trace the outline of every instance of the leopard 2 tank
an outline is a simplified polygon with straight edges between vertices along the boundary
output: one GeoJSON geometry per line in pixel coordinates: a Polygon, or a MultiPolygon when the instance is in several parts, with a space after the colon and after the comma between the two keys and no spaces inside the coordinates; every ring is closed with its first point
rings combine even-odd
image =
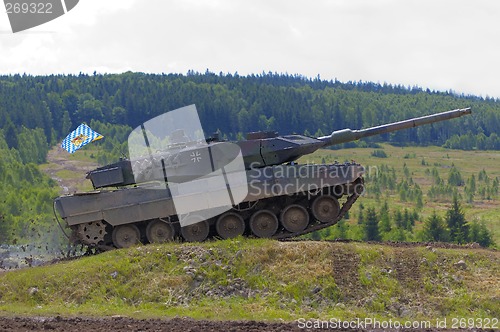
{"type": "Polygon", "coordinates": [[[355,162],[324,164],[297,164],[297,159],[323,148],[368,137],[447,120],[471,114],[470,107],[410,119],[360,130],[343,129],[322,137],[310,137],[296,134],[280,136],[273,132],[259,132],[247,134],[246,140],[227,142],[215,137],[208,139],[191,139],[180,129],[171,130],[166,150],[154,150],[148,137],[151,133],[143,126],[138,127],[136,138],[143,136],[145,157],[125,159],[89,172],[86,177],[92,181],[94,191],[59,196],[54,202],[55,210],[71,230],[70,241],[98,248],[127,247],[140,243],[156,243],[178,239],[186,241],[203,241],[210,237],[227,239],[241,235],[277,239],[295,237],[334,225],[342,218],[364,191],[363,176],[365,171],[363,166],[355,162]],[[238,167],[229,167],[239,156],[243,159],[238,167]],[[208,160],[203,168],[199,164],[200,160],[208,160]]]}

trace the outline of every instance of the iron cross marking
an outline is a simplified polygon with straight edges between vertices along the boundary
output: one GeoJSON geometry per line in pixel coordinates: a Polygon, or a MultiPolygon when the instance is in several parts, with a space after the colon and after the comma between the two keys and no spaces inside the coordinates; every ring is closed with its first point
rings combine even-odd
{"type": "Polygon", "coordinates": [[[192,152],[190,156],[193,163],[200,162],[202,158],[200,153],[199,151],[196,151],[192,152]]]}

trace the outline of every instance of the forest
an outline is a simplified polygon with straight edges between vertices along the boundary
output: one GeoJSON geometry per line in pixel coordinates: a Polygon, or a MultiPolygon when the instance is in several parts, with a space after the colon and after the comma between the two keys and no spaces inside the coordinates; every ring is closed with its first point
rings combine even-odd
{"type": "Polygon", "coordinates": [[[82,122],[98,122],[108,125],[123,125],[133,128],[150,119],[167,111],[195,103],[207,137],[217,130],[230,139],[236,139],[250,131],[271,130],[284,134],[296,133],[316,136],[345,128],[358,129],[458,108],[472,107],[473,115],[451,122],[446,122],[371,138],[367,142],[388,142],[407,145],[437,145],[457,149],[478,149],[499,150],[500,102],[496,99],[459,95],[449,92],[436,92],[416,87],[406,87],[364,82],[351,82],[325,81],[281,74],[264,73],[260,75],[243,76],[229,74],[199,73],[189,72],[185,75],[175,74],[148,74],[127,72],[122,74],[64,76],[60,75],[44,76],[15,75],[11,76],[0,76],[0,126],[3,130],[8,147],[19,151],[24,162],[42,162],[48,145],[54,145],[82,122]]]}
{"type": "Polygon", "coordinates": [[[37,165],[45,162],[48,151],[83,121],[106,137],[97,143],[102,151],[97,157],[100,164],[111,163],[126,152],[126,139],[129,132],[138,125],[167,111],[195,103],[207,138],[217,131],[226,139],[242,139],[247,132],[263,130],[277,131],[281,134],[297,133],[314,136],[319,136],[344,128],[358,129],[458,108],[472,107],[473,115],[454,120],[366,139],[358,143],[348,143],[335,148],[374,145],[383,142],[404,146],[424,146],[433,145],[466,150],[500,150],[500,101],[496,99],[457,94],[452,91],[440,92],[422,88],[366,82],[343,82],[276,73],[263,73],[259,75],[217,74],[208,71],[204,73],[190,72],[186,74],[147,74],[143,73],[59,75],[41,76],[19,75],[0,76],[0,166],[1,192],[0,209],[1,229],[0,240],[14,242],[17,237],[26,238],[36,229],[30,225],[39,222],[53,225],[52,200],[57,194],[56,184],[40,172],[37,165]]]}

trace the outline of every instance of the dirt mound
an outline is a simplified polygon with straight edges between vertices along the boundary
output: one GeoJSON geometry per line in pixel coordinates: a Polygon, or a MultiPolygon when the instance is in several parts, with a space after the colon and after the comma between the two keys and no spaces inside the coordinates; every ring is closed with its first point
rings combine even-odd
{"type": "Polygon", "coordinates": [[[347,322],[374,316],[383,321],[413,322],[417,320],[430,322],[426,330],[431,331],[436,327],[437,320],[446,317],[498,317],[499,252],[490,250],[435,248],[431,246],[410,248],[361,243],[340,243],[317,241],[282,242],[267,240],[236,239],[197,244],[182,244],[174,243],[144,246],[112,251],[95,256],[0,274],[0,290],[3,314],[15,316],[0,319],[0,331],[86,331],[94,329],[100,331],[299,331],[306,330],[301,322],[311,322],[314,316],[327,323],[332,317],[347,322]],[[64,315],[42,319],[40,315],[64,315]],[[31,312],[32,317],[14,317],[31,312]],[[122,317],[108,317],[114,314],[127,315],[122,317]],[[198,320],[183,317],[196,317],[204,320],[198,320]],[[152,318],[143,320],[144,314],[152,318]]]}

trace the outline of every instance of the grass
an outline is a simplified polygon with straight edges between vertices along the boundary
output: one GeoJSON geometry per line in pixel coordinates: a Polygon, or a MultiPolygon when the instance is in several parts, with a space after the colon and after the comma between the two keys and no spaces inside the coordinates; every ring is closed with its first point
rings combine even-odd
{"type": "Polygon", "coordinates": [[[123,315],[140,318],[186,316],[201,319],[285,320],[290,321],[300,318],[314,318],[327,319],[334,317],[345,319],[376,317],[398,320],[413,319],[433,319],[445,317],[498,317],[500,313],[498,302],[500,291],[497,286],[500,282],[500,255],[498,251],[475,249],[436,249],[432,251],[422,247],[403,248],[357,243],[301,242],[291,243],[241,238],[200,244],[179,244],[151,245],[111,251],[96,256],[39,267],[0,273],[0,310],[3,315],[79,315],[100,316],[123,315]],[[467,265],[466,269],[457,268],[454,264],[463,259],[467,265]]]}
{"type": "Polygon", "coordinates": [[[78,178],[76,177],[81,177],[81,175],[79,172],[68,170],[63,169],[63,170],[58,171],[55,173],[57,177],[64,180],[78,178]]]}

